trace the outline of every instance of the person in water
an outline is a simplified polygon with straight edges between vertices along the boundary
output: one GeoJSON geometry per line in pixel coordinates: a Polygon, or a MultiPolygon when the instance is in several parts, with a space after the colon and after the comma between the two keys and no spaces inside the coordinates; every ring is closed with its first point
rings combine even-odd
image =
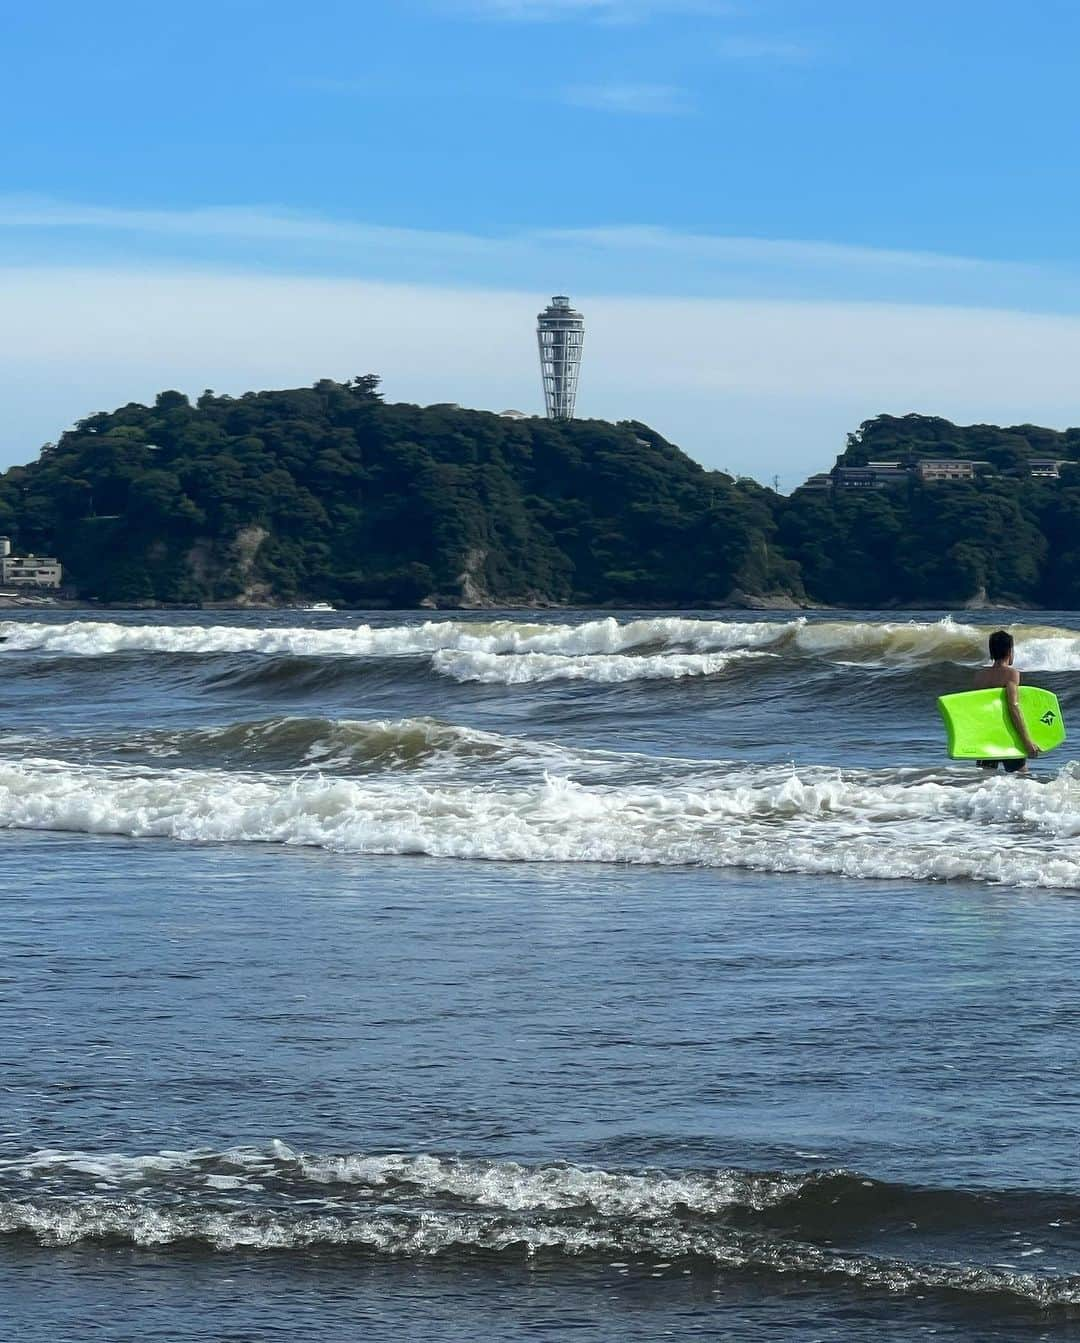
{"type": "MultiPolygon", "coordinates": [[[[974,689],[1004,688],[1010,715],[1029,758],[1037,757],[1041,752],[1031,738],[1021,712],[1018,695],[1020,673],[1013,667],[1014,655],[1014,641],[1012,635],[1000,629],[989,636],[990,666],[981,668],[975,673],[974,689]]],[[[1001,763],[1007,773],[1026,772],[1027,759],[992,760],[979,760],[979,766],[994,771],[1001,763]]]]}

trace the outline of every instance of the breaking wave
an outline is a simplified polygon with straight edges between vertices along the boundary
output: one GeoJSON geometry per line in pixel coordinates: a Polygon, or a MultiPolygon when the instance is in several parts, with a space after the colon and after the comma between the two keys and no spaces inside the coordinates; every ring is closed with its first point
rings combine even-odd
{"type": "Polygon", "coordinates": [[[620,655],[571,655],[542,653],[498,654],[483,652],[441,651],[433,655],[432,664],[435,670],[458,681],[508,685],[541,684],[564,680],[616,684],[639,680],[673,680],[716,675],[725,670],[733,661],[769,655],[751,650],[736,650],[729,653],[674,653],[632,656],[620,655]]]}
{"type": "MultiPolygon", "coordinates": [[[[809,619],[749,621],[662,616],[625,621],[611,617],[574,624],[444,619],[386,627],[360,624],[330,628],[139,624],[87,620],[53,623],[0,621],[5,650],[74,657],[103,657],[125,653],[192,655],[254,654],[274,657],[375,659],[427,657],[437,671],[457,679],[515,684],[562,679],[611,681],[709,675],[726,667],[725,655],[767,652],[782,656],[889,666],[923,665],[938,662],[975,663],[984,657],[987,629],[946,618],[938,621],[850,621],[809,619]]],[[[1032,671],[1080,671],[1080,632],[1056,627],[1015,626],[1018,664],[1032,671]]]]}
{"type": "Polygon", "coordinates": [[[401,774],[343,777],[310,772],[294,775],[203,769],[153,769],[27,758],[0,762],[0,827],[164,838],[187,842],[264,843],[316,847],[349,854],[414,854],[453,859],[535,862],[683,865],[840,875],[853,878],[935,880],[964,879],[1027,886],[1080,889],[1080,766],[1068,765],[1050,782],[949,771],[932,777],[917,771],[866,771],[711,764],[681,780],[675,770],[655,782],[629,783],[570,778],[544,768],[520,782],[500,776],[485,782],[401,774]]]}
{"type": "Polygon", "coordinates": [[[159,1248],[195,1243],[218,1252],[318,1250],[413,1258],[585,1259],[654,1273],[750,1271],[894,1294],[944,1293],[1007,1299],[1014,1305],[1043,1309],[1080,1304],[1080,1275],[1020,1269],[1016,1264],[949,1261],[950,1231],[958,1226],[1001,1235],[1030,1230],[1032,1216],[1059,1251],[1075,1254],[1076,1197],[1028,1192],[945,1190],[882,1183],[845,1171],[606,1171],[565,1163],[533,1165],[427,1154],[309,1155],[277,1142],[268,1149],[165,1151],[147,1156],[44,1150],[0,1161],[0,1235],[31,1238],[44,1247],[101,1241],[159,1248]],[[914,1215],[920,1219],[912,1257],[906,1244],[882,1253],[875,1240],[914,1215]]]}
{"type": "MultiPolygon", "coordinates": [[[[543,778],[550,770],[609,780],[659,765],[686,771],[710,770],[709,764],[600,749],[577,748],[554,741],[507,735],[453,724],[431,717],[361,720],[298,716],[283,716],[197,728],[137,728],[69,738],[48,738],[48,749],[71,766],[107,766],[146,762],[157,768],[162,761],[181,775],[203,767],[229,777],[224,771],[257,771],[259,777],[284,783],[292,776],[310,780],[329,773],[349,776],[422,772],[434,776],[511,780],[517,777],[543,778]]],[[[1,747],[7,758],[20,764],[43,751],[41,737],[6,733],[1,747]]],[[[53,767],[61,762],[50,757],[53,767]]]]}
{"type": "Polygon", "coordinates": [[[432,763],[479,762],[506,763],[524,755],[539,760],[563,758],[559,748],[447,723],[426,717],[371,721],[287,716],[199,729],[130,731],[112,745],[116,756],[141,755],[163,759],[178,758],[187,764],[197,761],[220,766],[246,765],[266,770],[345,769],[355,772],[409,769],[432,763]]]}
{"type": "Polygon", "coordinates": [[[96,621],[46,623],[3,621],[0,628],[8,649],[92,656],[131,652],[198,654],[251,653],[273,655],[369,657],[416,656],[446,650],[495,654],[547,653],[574,657],[679,648],[695,651],[718,651],[769,644],[793,626],[764,622],[733,622],[666,617],[621,622],[612,617],[575,624],[546,624],[504,620],[490,621],[430,620],[407,625],[381,627],[364,624],[334,628],[231,626],[138,625],[96,621]]]}

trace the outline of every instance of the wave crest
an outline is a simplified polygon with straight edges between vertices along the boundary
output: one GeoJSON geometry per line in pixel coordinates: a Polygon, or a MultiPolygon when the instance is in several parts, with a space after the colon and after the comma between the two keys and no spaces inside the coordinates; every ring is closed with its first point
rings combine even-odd
{"type": "Polygon", "coordinates": [[[129,652],[196,654],[253,653],[271,655],[377,657],[414,656],[446,650],[496,654],[546,653],[579,656],[678,647],[699,652],[764,645],[783,635],[786,626],[780,623],[712,621],[667,617],[622,622],[610,617],[576,624],[546,624],[507,620],[485,621],[431,620],[398,626],[357,625],[332,628],[155,624],[140,625],[98,621],[46,622],[0,621],[0,631],[9,650],[99,656],[129,652]]]}
{"type": "Polygon", "coordinates": [[[580,782],[547,773],[539,782],[474,784],[419,778],[287,777],[216,770],[150,770],[29,759],[0,763],[0,826],[208,842],[259,842],[318,847],[353,854],[421,854],[445,858],[568,863],[593,862],[750,868],[763,871],[837,874],[858,879],[968,880],[1080,889],[1080,770],[1071,764],[1049,783],[1017,778],[927,778],[914,772],[854,771],[847,775],[817,766],[798,771],[758,766],[726,767],[688,782],[641,785],[580,782]]]}
{"type": "MultiPolygon", "coordinates": [[[[310,1155],[276,1142],[269,1150],[169,1151],[143,1156],[42,1151],[0,1162],[0,1235],[31,1237],[44,1246],[99,1241],[158,1247],[192,1242],[221,1252],[330,1250],[409,1258],[465,1257],[605,1259],[651,1271],[753,1271],[891,1293],[936,1292],[1006,1298],[1037,1309],[1080,1303],[1080,1277],[1021,1271],[1002,1265],[939,1263],[834,1246],[917,1212],[923,1231],[917,1243],[923,1255],[931,1252],[935,1208],[944,1208],[943,1225],[995,1223],[1000,1231],[1023,1226],[1022,1212],[1031,1213],[1029,1192],[941,1190],[883,1184],[846,1171],[607,1171],[560,1162],[537,1166],[426,1154],[310,1155]]],[[[1075,1197],[1040,1195],[1036,1215],[1075,1213],[1075,1197]]]]}
{"type": "Polygon", "coordinates": [[[356,771],[403,770],[437,762],[506,762],[521,754],[546,755],[542,746],[473,728],[457,726],[429,717],[375,720],[331,719],[287,716],[199,729],[164,729],[126,733],[115,749],[118,755],[146,755],[157,758],[181,758],[187,763],[202,761],[222,766],[245,765],[266,770],[328,769],[356,771]]]}
{"type": "Polygon", "coordinates": [[[512,685],[549,683],[559,681],[585,681],[601,684],[619,684],[640,680],[676,680],[717,675],[736,660],[767,656],[764,652],[737,650],[730,653],[675,653],[631,656],[589,654],[577,656],[544,653],[502,654],[445,650],[432,655],[433,669],[460,682],[512,685]]]}
{"type": "MultiPolygon", "coordinates": [[[[124,653],[191,655],[253,654],[278,657],[367,659],[434,656],[436,669],[459,679],[499,679],[511,684],[571,676],[585,680],[611,680],[707,674],[707,656],[765,650],[782,656],[903,666],[937,662],[974,663],[984,658],[987,629],[946,618],[935,622],[811,619],[748,621],[661,616],[625,621],[610,617],[573,623],[535,623],[512,620],[429,620],[394,626],[360,624],[326,628],[219,625],[135,624],[91,620],[60,622],[2,621],[0,627],[6,651],[98,657],[124,653]],[[530,662],[531,674],[508,670],[494,676],[492,660],[507,657],[567,659],[565,664],[530,662]],[[618,672],[602,659],[622,660],[635,671],[618,672]],[[461,674],[470,656],[475,660],[468,675],[461,674]],[[674,659],[665,671],[663,659],[674,659]]],[[[1014,628],[1019,663],[1031,670],[1080,671],[1080,632],[1058,627],[1020,626],[1014,628]]]]}

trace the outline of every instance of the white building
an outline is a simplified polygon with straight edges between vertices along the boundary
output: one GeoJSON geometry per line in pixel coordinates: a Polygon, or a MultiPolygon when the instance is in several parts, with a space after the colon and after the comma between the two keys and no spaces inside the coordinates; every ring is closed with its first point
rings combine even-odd
{"type": "Polygon", "coordinates": [[[10,541],[8,537],[0,537],[0,585],[57,589],[62,584],[62,566],[56,558],[31,555],[21,557],[12,555],[10,541]]]}
{"type": "Polygon", "coordinates": [[[1037,478],[1052,479],[1059,479],[1061,466],[1072,464],[1068,459],[1051,459],[1031,458],[1028,464],[1030,476],[1037,478]]]}
{"type": "Polygon", "coordinates": [[[916,467],[919,479],[925,482],[958,481],[975,480],[976,468],[985,464],[977,461],[957,459],[935,459],[925,458],[919,460],[916,467]]]}

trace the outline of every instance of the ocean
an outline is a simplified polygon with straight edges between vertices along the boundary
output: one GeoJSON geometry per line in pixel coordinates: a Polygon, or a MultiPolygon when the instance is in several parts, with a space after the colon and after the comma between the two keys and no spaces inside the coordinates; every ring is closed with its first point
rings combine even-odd
{"type": "MultiPolygon", "coordinates": [[[[1071,743],[1034,763],[1031,778],[992,776],[946,758],[935,697],[965,688],[999,614],[329,613],[5,612],[0,642],[0,1306],[5,1336],[31,1343],[77,1340],[582,1340],[1036,1340],[1070,1336],[1080,1320],[1080,769],[1071,743]]],[[[1051,688],[1080,725],[1080,616],[1009,615],[1025,680],[1051,688]]]]}

